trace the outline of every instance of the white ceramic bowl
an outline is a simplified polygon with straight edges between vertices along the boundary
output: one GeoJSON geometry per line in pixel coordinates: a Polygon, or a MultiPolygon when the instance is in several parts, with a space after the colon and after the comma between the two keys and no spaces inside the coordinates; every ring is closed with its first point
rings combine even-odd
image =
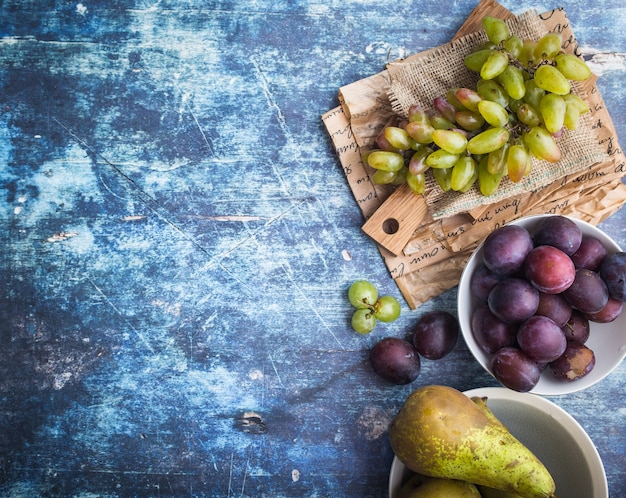
{"type": "MultiPolygon", "coordinates": [[[[503,387],[476,389],[464,392],[468,397],[487,397],[487,405],[498,419],[508,428],[510,432],[532,451],[544,464],[554,478],[558,496],[570,498],[608,498],[608,487],[605,471],[597,449],[587,434],[574,418],[561,408],[547,399],[530,393],[519,393],[503,387]]],[[[389,479],[389,498],[396,498],[401,486],[413,474],[394,456],[389,479]]]]}
{"type": "MultiPolygon", "coordinates": [[[[601,324],[591,322],[590,327],[590,336],[586,345],[594,351],[596,364],[593,370],[585,376],[572,382],[559,381],[547,368],[542,374],[538,383],[530,392],[543,395],[561,395],[582,390],[598,382],[611,373],[626,356],[626,308],[614,322],[601,324]]],[[[475,340],[471,330],[471,321],[472,311],[480,304],[478,299],[471,291],[471,277],[474,271],[482,263],[482,242],[471,256],[461,276],[458,289],[458,315],[460,328],[464,339],[472,354],[485,370],[491,374],[489,364],[491,356],[480,348],[475,340]]],[[[598,228],[586,222],[573,218],[569,218],[579,226],[583,234],[597,237],[604,245],[609,253],[620,252],[621,248],[616,242],[598,228]]],[[[522,226],[532,234],[533,230],[542,219],[549,215],[537,215],[525,217],[509,223],[522,226]]]]}

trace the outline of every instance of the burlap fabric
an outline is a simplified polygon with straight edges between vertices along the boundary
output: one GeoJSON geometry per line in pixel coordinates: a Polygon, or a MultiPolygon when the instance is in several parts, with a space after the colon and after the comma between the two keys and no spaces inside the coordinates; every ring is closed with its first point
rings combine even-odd
{"type": "MultiPolygon", "coordinates": [[[[445,218],[461,212],[470,211],[479,206],[496,202],[545,186],[564,176],[577,173],[596,163],[607,160],[606,151],[598,144],[590,113],[582,116],[575,131],[566,130],[557,140],[562,152],[562,159],[556,163],[535,159],[531,174],[516,184],[505,177],[497,191],[489,197],[483,196],[476,186],[467,193],[443,192],[432,177],[428,175],[427,187],[424,197],[434,219],[445,218]]],[[[391,105],[396,114],[406,117],[410,106],[417,103],[425,109],[432,109],[433,98],[444,96],[449,89],[457,87],[474,88],[479,76],[464,66],[463,58],[487,38],[483,30],[466,35],[408,62],[390,63],[388,67],[390,78],[388,92],[391,105]]],[[[510,31],[524,39],[537,40],[546,32],[536,12],[529,11],[519,16],[505,21],[509,26],[510,31]]],[[[587,100],[585,83],[572,82],[572,92],[587,100]]],[[[573,33],[565,31],[562,35],[573,42],[573,33]]]]}

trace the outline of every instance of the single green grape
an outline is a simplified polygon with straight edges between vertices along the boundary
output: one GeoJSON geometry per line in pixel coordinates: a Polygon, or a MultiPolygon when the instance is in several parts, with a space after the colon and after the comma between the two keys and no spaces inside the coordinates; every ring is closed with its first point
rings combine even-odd
{"type": "Polygon", "coordinates": [[[449,129],[454,128],[454,123],[447,118],[440,114],[435,114],[430,117],[430,121],[434,129],[449,129]]]}
{"type": "Polygon", "coordinates": [[[433,106],[438,113],[452,123],[454,120],[455,114],[457,110],[446,98],[442,97],[437,97],[433,99],[433,106]]]}
{"type": "Polygon", "coordinates": [[[526,91],[524,74],[521,69],[511,64],[510,63],[498,77],[498,80],[508,94],[511,100],[519,100],[523,98],[526,91]]]}
{"type": "Polygon", "coordinates": [[[489,80],[493,79],[501,74],[509,64],[509,56],[504,52],[498,51],[494,51],[485,62],[481,68],[480,72],[480,76],[482,79],[489,80]]]}
{"type": "Polygon", "coordinates": [[[353,329],[360,334],[368,334],[373,331],[377,323],[377,319],[374,314],[374,311],[370,309],[358,309],[352,314],[351,324],[353,329]]]}
{"type": "Polygon", "coordinates": [[[534,74],[534,80],[536,85],[547,92],[554,93],[558,95],[565,95],[571,92],[571,86],[569,80],[555,67],[545,63],[537,68],[534,74]]]}
{"type": "Polygon", "coordinates": [[[376,170],[371,177],[372,182],[377,185],[387,185],[393,183],[398,175],[398,172],[389,171],[381,170],[376,170]]]}
{"type": "Polygon", "coordinates": [[[410,121],[406,126],[406,130],[410,137],[418,143],[426,145],[432,143],[432,135],[435,129],[431,124],[430,120],[426,121],[410,121]]]}
{"type": "Polygon", "coordinates": [[[474,131],[479,130],[483,126],[485,121],[483,117],[477,112],[466,110],[459,110],[455,115],[455,120],[459,126],[468,131],[474,131]]]}
{"type": "Polygon", "coordinates": [[[540,101],[546,92],[544,89],[538,87],[534,79],[530,78],[524,82],[526,90],[523,99],[523,101],[532,105],[538,109],[540,101]]]}
{"type": "Polygon", "coordinates": [[[399,171],[404,165],[404,158],[400,153],[389,151],[378,150],[370,153],[367,158],[367,162],[372,168],[386,171],[395,172],[399,171]]]}
{"type": "Polygon", "coordinates": [[[510,135],[509,131],[503,127],[491,127],[486,130],[473,137],[468,141],[467,150],[470,154],[487,154],[502,147],[508,140],[510,135]]]}
{"type": "Polygon", "coordinates": [[[427,146],[423,146],[414,153],[411,157],[408,165],[410,173],[414,175],[422,174],[430,168],[426,163],[427,156],[433,152],[432,148],[427,146]]]}
{"type": "Polygon", "coordinates": [[[556,56],[554,60],[557,68],[568,80],[582,81],[588,79],[591,75],[591,70],[583,60],[572,54],[563,53],[556,56]]]}
{"type": "Polygon", "coordinates": [[[349,302],[356,308],[361,309],[367,309],[373,307],[376,303],[378,299],[378,292],[376,287],[370,282],[366,280],[358,280],[351,284],[348,293],[349,302]]]}
{"type": "Polygon", "coordinates": [[[476,169],[476,163],[472,156],[462,156],[455,164],[452,169],[450,181],[450,186],[453,191],[462,191],[472,179],[475,175],[476,169]]]}
{"type": "Polygon", "coordinates": [[[528,176],[531,172],[533,167],[533,156],[527,148],[527,157],[526,166],[524,174],[524,176],[528,176]]]}
{"type": "Polygon", "coordinates": [[[488,153],[487,166],[489,173],[494,174],[499,174],[506,173],[506,164],[508,152],[510,146],[508,142],[501,147],[488,153]]]}
{"type": "Polygon", "coordinates": [[[481,194],[485,196],[490,196],[497,190],[501,182],[503,175],[503,171],[496,174],[490,173],[487,168],[488,156],[483,156],[478,165],[478,184],[481,194]]]}
{"type": "Polygon", "coordinates": [[[399,150],[406,150],[410,149],[412,144],[412,140],[406,130],[402,128],[394,126],[387,126],[384,130],[384,136],[390,145],[399,150]]]}
{"type": "Polygon", "coordinates": [[[425,191],[426,180],[425,173],[420,173],[414,174],[409,171],[406,177],[406,181],[412,191],[417,194],[423,194],[425,191]]]}
{"type": "Polygon", "coordinates": [[[509,104],[509,96],[505,89],[495,80],[489,80],[479,79],[476,85],[476,91],[482,99],[493,101],[499,103],[501,106],[506,108],[509,104]]]}
{"type": "Polygon", "coordinates": [[[535,64],[534,50],[536,46],[536,42],[532,40],[526,39],[523,43],[521,50],[517,57],[519,61],[523,67],[528,68],[535,64]]]}
{"type": "Polygon", "coordinates": [[[487,123],[493,127],[503,127],[509,122],[509,114],[507,110],[498,103],[488,100],[483,100],[478,103],[478,111],[487,123]]]}
{"type": "Polygon", "coordinates": [[[387,128],[383,129],[376,137],[375,142],[375,146],[376,144],[378,150],[393,152],[397,153],[402,151],[398,148],[393,145],[387,140],[385,131],[386,132],[387,128]]]}
{"type": "Polygon", "coordinates": [[[537,40],[534,49],[533,55],[535,60],[546,60],[553,59],[561,50],[561,46],[562,40],[560,34],[556,33],[547,33],[537,40]]]}
{"type": "Polygon", "coordinates": [[[507,156],[507,173],[511,181],[516,182],[521,181],[525,174],[527,168],[528,152],[524,146],[520,144],[515,144],[510,146],[507,156]]]}
{"type": "Polygon", "coordinates": [[[436,168],[432,169],[433,176],[439,186],[444,192],[448,192],[451,188],[451,181],[452,167],[447,168],[436,168]]]}
{"type": "Polygon", "coordinates": [[[435,130],[432,135],[433,141],[436,145],[452,154],[460,154],[465,151],[467,143],[467,139],[465,135],[459,131],[449,130],[435,130]]]}
{"type": "Polygon", "coordinates": [[[580,112],[577,106],[572,102],[566,102],[566,110],[564,116],[564,120],[563,125],[569,130],[574,130],[577,128],[580,116],[580,112]]]}
{"type": "Polygon", "coordinates": [[[551,162],[558,162],[561,158],[561,151],[553,136],[544,128],[540,126],[535,126],[524,134],[524,141],[531,153],[536,157],[551,162]]]}
{"type": "Polygon", "coordinates": [[[419,105],[412,105],[407,112],[409,122],[415,122],[428,123],[429,121],[428,113],[419,105]]]}
{"type": "Polygon", "coordinates": [[[511,99],[509,103],[509,107],[510,111],[514,114],[516,114],[519,108],[524,102],[521,98],[520,100],[511,99]]]}
{"type": "Polygon", "coordinates": [[[374,308],[374,315],[376,319],[385,322],[391,322],[397,319],[401,313],[401,308],[397,298],[388,295],[380,297],[374,308]]]}
{"type": "Polygon", "coordinates": [[[444,149],[437,149],[426,157],[426,164],[430,167],[434,169],[440,169],[449,168],[453,166],[460,156],[460,154],[456,154],[448,152],[444,149]]]}
{"type": "Polygon", "coordinates": [[[511,56],[518,59],[523,49],[523,40],[519,36],[515,35],[510,35],[503,43],[504,48],[508,51],[511,56]]]}
{"type": "Polygon", "coordinates": [[[473,187],[476,182],[478,178],[478,168],[476,167],[475,166],[474,171],[472,176],[463,187],[459,189],[459,192],[464,193],[468,191],[473,187]]]}
{"type": "Polygon", "coordinates": [[[566,104],[563,98],[559,95],[551,93],[547,93],[542,99],[540,103],[540,112],[546,129],[551,133],[556,133],[563,129],[566,110],[566,104]]]}
{"type": "Polygon", "coordinates": [[[469,88],[461,88],[457,89],[455,95],[458,101],[468,110],[474,112],[478,112],[478,104],[483,98],[475,91],[469,88]]]}
{"type": "Polygon", "coordinates": [[[538,126],[541,122],[542,118],[540,113],[538,109],[533,105],[529,103],[522,103],[519,107],[516,113],[518,120],[522,123],[528,126],[538,126]]]}
{"type": "Polygon", "coordinates": [[[507,40],[510,36],[510,31],[505,22],[498,18],[491,16],[484,16],[481,22],[484,30],[490,42],[497,45],[507,40]]]}

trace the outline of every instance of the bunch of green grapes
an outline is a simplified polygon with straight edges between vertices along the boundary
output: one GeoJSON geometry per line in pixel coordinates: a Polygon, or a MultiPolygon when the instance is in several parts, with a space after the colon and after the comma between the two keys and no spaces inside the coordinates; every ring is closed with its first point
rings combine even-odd
{"type": "Polygon", "coordinates": [[[378,321],[389,322],[396,320],[401,315],[401,308],[397,299],[392,296],[383,296],[379,297],[377,288],[370,282],[366,280],[357,280],[349,287],[348,296],[350,302],[356,309],[352,317],[351,324],[354,330],[361,334],[368,334],[374,329],[378,321]]]}
{"type": "Polygon", "coordinates": [[[592,71],[580,57],[562,51],[562,41],[559,33],[547,33],[536,41],[524,40],[513,34],[502,20],[488,16],[481,21],[488,41],[478,46],[463,59],[464,66],[479,76],[474,88],[451,88],[445,95],[434,99],[432,111],[414,105],[408,111],[408,119],[385,127],[376,140],[376,148],[364,153],[363,161],[376,170],[371,180],[377,184],[401,184],[406,182],[416,194],[425,193],[426,175],[430,172],[443,191],[467,192],[476,182],[482,195],[489,196],[497,190],[504,175],[514,182],[520,182],[532,169],[533,157],[550,162],[557,162],[562,158],[557,140],[565,129],[576,130],[580,116],[590,111],[585,101],[571,91],[571,81],[583,81],[590,77],[592,71]]]}

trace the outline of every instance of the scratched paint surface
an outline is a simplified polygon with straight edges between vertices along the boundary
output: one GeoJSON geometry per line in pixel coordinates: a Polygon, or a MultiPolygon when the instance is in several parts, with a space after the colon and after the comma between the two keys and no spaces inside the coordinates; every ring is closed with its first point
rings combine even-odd
{"type": "MultiPolygon", "coordinates": [[[[3,1],[0,13],[1,100],[0,153],[1,216],[0,303],[0,493],[4,496],[358,496],[385,497],[391,453],[386,437],[387,425],[414,386],[392,387],[375,377],[368,366],[367,351],[382,335],[404,335],[421,312],[436,308],[454,312],[456,290],[447,293],[377,332],[365,338],[350,332],[346,288],[359,277],[371,278],[385,292],[400,297],[374,245],[359,231],[362,221],[319,117],[337,104],[337,88],[382,70],[385,62],[447,42],[475,6],[475,1],[435,2],[268,2],[103,0],[22,2],[3,1]]],[[[593,8],[574,2],[564,3],[587,58],[601,77],[599,85],[622,141],[626,140],[623,91],[625,34],[619,27],[626,19],[621,2],[601,0],[593,8]]],[[[605,461],[612,496],[626,496],[624,364],[615,375],[585,393],[554,400],[575,415],[592,437],[605,461]]],[[[424,362],[419,383],[445,383],[460,389],[497,385],[478,367],[462,342],[441,362],[424,362]]],[[[626,248],[626,213],[620,212],[603,225],[626,248]]],[[[502,4],[514,11],[554,7],[528,2],[502,4]]]]}

